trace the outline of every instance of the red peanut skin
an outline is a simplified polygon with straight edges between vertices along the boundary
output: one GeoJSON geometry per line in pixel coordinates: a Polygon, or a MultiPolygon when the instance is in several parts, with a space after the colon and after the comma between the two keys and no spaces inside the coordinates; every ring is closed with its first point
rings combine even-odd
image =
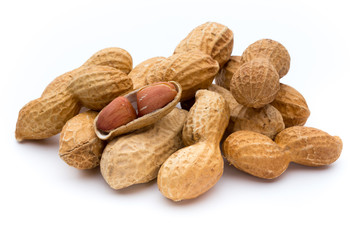
{"type": "Polygon", "coordinates": [[[126,124],[132,121],[137,118],[136,111],[130,102],[126,97],[121,96],[116,98],[105,107],[103,109],[99,114],[96,125],[97,129],[106,132],[110,131],[118,127],[126,124]]]}
{"type": "Polygon", "coordinates": [[[143,116],[163,107],[174,99],[177,94],[176,88],[172,83],[164,82],[158,82],[142,89],[137,93],[137,97],[138,117],[143,116]]]}

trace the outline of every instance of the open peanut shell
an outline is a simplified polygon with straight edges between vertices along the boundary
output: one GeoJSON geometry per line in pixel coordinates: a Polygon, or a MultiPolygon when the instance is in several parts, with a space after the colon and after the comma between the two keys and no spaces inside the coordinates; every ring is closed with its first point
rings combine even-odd
{"type": "MultiPolygon", "coordinates": [[[[181,98],[182,90],[181,86],[179,83],[172,81],[168,81],[176,87],[177,94],[173,100],[163,107],[150,113],[143,116],[139,117],[132,121],[126,124],[107,132],[102,131],[96,128],[98,116],[95,118],[94,123],[95,132],[98,138],[102,140],[111,140],[117,136],[122,135],[153,124],[172,111],[176,106],[179,102],[181,98]]],[[[144,86],[131,92],[123,96],[129,100],[138,114],[137,101],[137,92],[148,86],[144,86]]]]}

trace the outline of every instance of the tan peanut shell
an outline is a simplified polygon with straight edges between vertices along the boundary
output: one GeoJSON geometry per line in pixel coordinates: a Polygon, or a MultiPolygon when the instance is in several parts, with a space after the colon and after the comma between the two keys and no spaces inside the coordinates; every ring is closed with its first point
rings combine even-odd
{"type": "Polygon", "coordinates": [[[183,39],[175,49],[175,54],[192,50],[199,50],[208,55],[209,55],[218,62],[220,66],[223,66],[230,58],[233,47],[233,32],[227,27],[221,24],[214,22],[207,22],[192,30],[185,39],[183,39]]]}
{"type": "MultiPolygon", "coordinates": [[[[112,130],[108,132],[103,132],[96,128],[98,117],[95,118],[94,122],[94,129],[96,134],[100,139],[105,140],[110,140],[117,136],[128,133],[133,131],[153,124],[162,118],[174,109],[179,102],[181,97],[182,91],[181,86],[179,83],[171,81],[170,83],[174,84],[177,90],[177,94],[174,99],[165,106],[164,107],[153,112],[137,118],[134,120],[126,124],[112,130]]],[[[137,98],[136,93],[148,86],[145,86],[141,88],[133,91],[123,96],[130,101],[134,108],[137,109],[137,98]]]]}
{"type": "Polygon", "coordinates": [[[226,88],[224,89],[230,90],[230,82],[234,74],[244,62],[242,56],[231,56],[229,60],[226,63],[220,70],[218,74],[216,75],[215,79],[215,83],[220,86],[226,88]]]}
{"type": "Polygon", "coordinates": [[[73,77],[73,75],[76,70],[74,70],[69,72],[68,72],[61,75],[56,78],[51,82],[49,83],[43,92],[41,96],[42,97],[51,95],[55,95],[59,93],[59,92],[63,92],[68,91],[68,86],[71,81],[72,81],[73,77]]]}
{"type": "Polygon", "coordinates": [[[59,146],[59,156],[69,165],[79,169],[91,169],[99,166],[102,152],[105,146],[105,142],[99,139],[95,134],[93,127],[94,120],[98,113],[94,111],[88,111],[79,114],[67,121],[61,132],[60,137],[59,146]]]}
{"type": "Polygon", "coordinates": [[[140,63],[132,69],[128,76],[132,79],[133,83],[133,88],[136,89],[145,86],[149,84],[146,80],[147,75],[155,65],[162,61],[163,61],[167,58],[164,57],[155,57],[146,60],[140,63]]]}
{"type": "Polygon", "coordinates": [[[31,101],[24,106],[19,112],[15,133],[16,141],[21,141],[25,139],[42,139],[50,137],[61,132],[62,128],[68,120],[79,113],[81,107],[76,99],[69,93],[65,91],[57,94],[48,95],[31,101]]]}
{"type": "Polygon", "coordinates": [[[321,130],[315,128],[300,126],[296,126],[287,128],[281,132],[276,136],[275,141],[278,145],[287,151],[293,162],[304,165],[309,166],[319,166],[328,165],[332,163],[337,160],[340,156],[342,149],[343,144],[341,139],[337,136],[332,136],[325,132],[321,130]]]}
{"type": "Polygon", "coordinates": [[[247,130],[257,132],[265,135],[272,139],[281,131],[285,128],[285,125],[281,114],[276,108],[269,104],[268,104],[261,108],[253,108],[243,107],[239,112],[233,122],[232,128],[227,128],[231,132],[235,132],[241,130],[247,130]]]}
{"type": "Polygon", "coordinates": [[[127,74],[132,70],[132,58],[130,54],[125,50],[121,48],[115,47],[109,47],[111,48],[106,48],[99,51],[92,55],[83,65],[84,66],[91,66],[95,65],[102,66],[107,66],[115,68],[127,74]]]}
{"type": "Polygon", "coordinates": [[[279,110],[283,118],[286,128],[299,125],[301,126],[305,124],[307,120],[310,115],[310,111],[307,104],[305,99],[297,90],[290,86],[280,83],[280,89],[276,96],[274,101],[271,104],[278,110],[279,110]]]}
{"type": "Polygon", "coordinates": [[[223,160],[219,146],[220,141],[229,121],[229,109],[225,100],[220,94],[206,90],[199,90],[196,94],[196,101],[189,113],[184,126],[182,139],[185,145],[191,145],[177,151],[169,157],[161,167],[159,172],[157,181],[160,192],[166,197],[174,201],[196,198],[213,187],[220,178],[223,172],[223,160]]]}
{"type": "Polygon", "coordinates": [[[241,104],[248,107],[258,108],[262,107],[271,102],[275,99],[277,93],[280,89],[279,76],[275,68],[271,65],[269,61],[265,59],[258,58],[248,62],[244,63],[233,76],[233,77],[230,83],[230,90],[236,100],[241,104]]]}
{"type": "Polygon", "coordinates": [[[289,162],[290,162],[285,153],[272,139],[262,134],[250,131],[243,130],[232,133],[224,142],[223,147],[224,154],[229,163],[238,169],[260,178],[271,179],[278,177],[287,169],[289,162]]]}
{"type": "Polygon", "coordinates": [[[218,63],[209,56],[199,51],[190,51],[174,54],[165,60],[158,63],[153,67],[147,76],[146,82],[150,83],[168,81],[176,81],[181,85],[183,93],[182,94],[181,101],[187,100],[193,98],[197,90],[202,89],[206,89],[212,82],[219,69],[218,63]]]}
{"type": "Polygon", "coordinates": [[[280,112],[274,107],[268,104],[261,108],[256,109],[252,108],[245,107],[237,102],[229,90],[214,84],[209,87],[209,91],[213,91],[218,93],[224,97],[228,104],[230,109],[230,120],[226,132],[225,136],[239,130],[246,130],[258,132],[267,136],[273,139],[277,133],[284,129],[284,123],[280,112]]]}
{"type": "Polygon", "coordinates": [[[257,58],[261,58],[266,59],[273,65],[277,72],[280,78],[281,78],[288,73],[290,66],[290,56],[288,52],[284,46],[278,42],[270,39],[261,39],[250,45],[246,48],[242,55],[244,61],[249,62],[257,58]]]}
{"type": "Polygon", "coordinates": [[[100,110],[117,97],[133,90],[133,85],[131,79],[123,72],[114,68],[106,66],[101,66],[93,65],[95,66],[83,67],[78,69],[73,75],[73,79],[69,86],[70,91],[78,98],[82,105],[90,109],[95,110],[100,110]]]}
{"type": "Polygon", "coordinates": [[[100,165],[102,175],[111,188],[116,189],[121,189],[136,184],[148,182],[156,178],[160,167],[165,160],[174,152],[183,146],[181,136],[181,132],[187,115],[187,111],[175,108],[171,112],[154,124],[144,129],[116,138],[109,142],[104,151],[102,156],[100,165]]]}
{"type": "Polygon", "coordinates": [[[271,179],[280,176],[286,169],[289,163],[292,162],[308,166],[319,166],[328,165],[339,159],[342,149],[342,142],[340,138],[336,136],[332,136],[321,130],[309,127],[299,126],[294,126],[283,130],[275,137],[275,142],[266,136],[261,134],[249,131],[237,131],[230,135],[225,141],[223,145],[224,154],[229,163],[233,165],[237,168],[252,175],[262,178],[271,179]]]}

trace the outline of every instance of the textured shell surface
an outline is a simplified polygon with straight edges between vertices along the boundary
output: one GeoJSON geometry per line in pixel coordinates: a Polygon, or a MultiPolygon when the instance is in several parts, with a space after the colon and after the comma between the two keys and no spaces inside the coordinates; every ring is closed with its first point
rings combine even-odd
{"type": "Polygon", "coordinates": [[[98,66],[93,66],[79,68],[74,75],[69,87],[72,93],[79,99],[83,106],[93,110],[100,110],[113,100],[115,98],[119,96],[127,93],[133,90],[133,85],[130,77],[129,77],[123,72],[114,68],[106,66],[98,66]]]}
{"type": "Polygon", "coordinates": [[[229,59],[231,55],[233,47],[233,32],[227,27],[221,24],[214,22],[207,22],[192,30],[185,39],[182,40],[176,48],[174,54],[191,50],[199,50],[209,55],[218,62],[220,66],[223,66],[229,59]]]}
{"type": "Polygon", "coordinates": [[[257,132],[267,136],[272,139],[276,136],[276,134],[283,130],[285,126],[281,113],[274,107],[269,104],[257,109],[253,108],[249,108],[245,107],[240,110],[236,118],[233,118],[233,122],[234,122],[232,127],[231,132],[235,132],[241,130],[247,130],[257,132]]]}
{"type": "Polygon", "coordinates": [[[59,148],[59,154],[62,159],[69,165],[79,169],[89,169],[97,167],[100,163],[101,155],[103,150],[105,146],[105,142],[104,142],[97,137],[93,129],[94,120],[98,113],[94,111],[87,111],[77,115],[69,120],[65,125],[62,130],[60,135],[59,148]]]}
{"type": "Polygon", "coordinates": [[[289,70],[290,66],[290,56],[287,50],[283,45],[276,41],[269,39],[261,39],[250,45],[246,48],[242,55],[245,62],[249,62],[256,58],[264,58],[269,60],[271,64],[275,67],[276,71],[278,72],[279,78],[281,78],[286,75],[289,70]]]}
{"type": "Polygon", "coordinates": [[[285,84],[280,83],[280,89],[276,96],[274,101],[270,104],[279,110],[282,115],[286,128],[299,125],[302,126],[305,124],[310,115],[310,111],[305,99],[297,90],[290,86],[285,84]]]}
{"type": "Polygon", "coordinates": [[[170,113],[153,125],[145,129],[116,138],[109,142],[104,151],[101,161],[101,173],[108,184],[115,189],[119,189],[127,187],[134,184],[149,182],[156,177],[159,169],[162,164],[170,155],[183,146],[181,138],[181,131],[187,115],[187,111],[175,108],[170,113]]]}
{"type": "Polygon", "coordinates": [[[118,70],[122,71],[127,74],[132,70],[132,65],[133,63],[131,55],[125,50],[121,48],[115,47],[109,47],[111,48],[106,48],[99,51],[92,55],[83,65],[84,66],[89,66],[93,65],[106,66],[112,67],[118,70]]]}
{"type": "Polygon", "coordinates": [[[279,146],[285,149],[293,162],[304,165],[311,166],[321,166],[330,164],[337,160],[340,156],[342,150],[343,144],[341,139],[337,136],[332,136],[325,132],[316,128],[300,126],[293,126],[286,129],[282,131],[276,136],[275,141],[279,146]]]}
{"type": "Polygon", "coordinates": [[[274,67],[265,59],[255,59],[242,65],[234,75],[230,83],[230,90],[236,100],[241,104],[248,107],[260,108],[271,102],[275,99],[277,93],[280,89],[279,76],[274,67]]]}
{"type": "Polygon", "coordinates": [[[161,167],[158,176],[158,180],[157,180],[159,189],[164,196],[174,201],[178,201],[182,200],[195,198],[204,193],[214,186],[221,176],[223,172],[223,159],[221,155],[219,147],[210,145],[206,142],[199,142],[195,144],[181,149],[171,155],[161,167]]]}
{"type": "Polygon", "coordinates": [[[234,74],[244,62],[242,56],[231,56],[229,60],[226,63],[220,70],[218,74],[216,75],[215,79],[215,83],[220,86],[228,90],[230,90],[230,82],[234,74]]]}
{"type": "Polygon", "coordinates": [[[190,108],[189,114],[184,126],[183,133],[183,141],[186,145],[190,145],[200,141],[207,141],[213,144],[219,143],[226,128],[229,122],[230,115],[230,111],[227,103],[225,99],[218,93],[207,90],[199,90],[196,94],[196,101],[194,105],[190,108]]]}
{"type": "MultiPolygon", "coordinates": [[[[139,117],[132,121],[126,124],[112,130],[108,132],[103,132],[96,128],[97,124],[98,117],[95,118],[94,122],[94,129],[96,134],[100,139],[105,140],[110,140],[116,137],[136,130],[153,124],[162,118],[173,110],[179,102],[182,94],[182,89],[180,84],[176,82],[170,81],[175,87],[177,91],[177,94],[173,100],[163,107],[143,116],[139,117]]],[[[148,87],[146,86],[141,88],[133,91],[125,95],[124,95],[131,103],[136,111],[138,110],[137,103],[137,92],[141,91],[142,89],[148,87]]]]}
{"type": "Polygon", "coordinates": [[[159,63],[165,60],[167,58],[163,57],[155,57],[146,60],[140,63],[132,69],[130,73],[128,75],[132,80],[134,89],[136,89],[140,88],[149,84],[146,79],[147,74],[151,71],[151,69],[159,63]]]}
{"type": "Polygon", "coordinates": [[[262,178],[271,179],[278,177],[287,169],[289,163],[289,159],[287,159],[286,155],[278,145],[267,136],[251,131],[242,130],[235,132],[228,136],[223,145],[224,154],[229,163],[233,165],[237,168],[254,176],[262,178]]]}
{"type": "Polygon", "coordinates": [[[81,107],[76,99],[72,95],[67,92],[60,92],[57,94],[50,94],[40,98],[31,101],[24,106],[19,112],[18,118],[16,126],[15,136],[18,141],[21,141],[25,139],[44,139],[60,133],[63,127],[68,120],[79,113],[81,107]]]}
{"type": "Polygon", "coordinates": [[[185,101],[194,97],[197,90],[201,89],[205,89],[210,86],[219,69],[218,63],[209,56],[199,51],[191,51],[174,54],[165,60],[158,63],[153,67],[147,76],[146,82],[151,83],[166,81],[177,81],[182,87],[183,92],[182,94],[181,101],[185,101]]]}

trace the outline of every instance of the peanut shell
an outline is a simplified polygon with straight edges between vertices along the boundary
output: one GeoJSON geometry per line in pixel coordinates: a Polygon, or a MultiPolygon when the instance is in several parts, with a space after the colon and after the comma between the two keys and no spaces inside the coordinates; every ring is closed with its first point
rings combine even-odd
{"type": "Polygon", "coordinates": [[[59,146],[59,156],[69,165],[79,169],[91,169],[99,166],[102,152],[105,146],[105,142],[104,142],[97,137],[93,129],[94,120],[98,113],[94,111],[88,111],[79,114],[67,121],[61,132],[60,137],[59,146]]]}
{"type": "Polygon", "coordinates": [[[275,99],[276,95],[280,88],[279,76],[274,67],[265,59],[258,58],[243,64],[233,76],[230,85],[230,90],[236,100],[241,104],[248,107],[258,108],[262,107],[271,102],[275,99]]]}
{"type": "MultiPolygon", "coordinates": [[[[162,118],[174,109],[179,102],[181,97],[182,91],[181,86],[179,83],[171,81],[172,85],[173,83],[176,88],[177,94],[172,101],[162,108],[138,118],[126,124],[119,127],[108,132],[103,132],[96,128],[98,117],[95,118],[94,123],[95,132],[98,137],[103,140],[110,140],[117,136],[128,133],[133,131],[153,124],[162,118]]],[[[136,97],[137,92],[148,86],[144,86],[144,87],[133,91],[125,95],[124,95],[131,103],[136,110],[137,108],[137,95],[136,97]]]]}
{"type": "Polygon", "coordinates": [[[162,61],[163,61],[167,58],[163,57],[155,57],[146,60],[140,63],[134,68],[131,71],[128,75],[132,80],[133,82],[133,88],[136,89],[140,88],[149,84],[146,80],[146,77],[147,75],[155,65],[162,61]]]}
{"type": "Polygon", "coordinates": [[[157,122],[149,127],[114,139],[108,143],[103,153],[100,165],[102,175],[111,188],[116,189],[121,189],[136,184],[148,182],[156,178],[159,169],[163,162],[174,152],[183,146],[181,138],[181,131],[187,115],[187,111],[175,108],[172,111],[157,122]]]}
{"type": "Polygon", "coordinates": [[[341,139],[337,136],[332,136],[325,132],[316,128],[300,126],[295,126],[293,127],[287,128],[281,132],[276,136],[275,141],[279,146],[285,149],[293,162],[304,165],[309,166],[319,166],[328,165],[332,163],[337,160],[340,156],[342,149],[343,144],[341,139]]]}
{"type": "Polygon", "coordinates": [[[106,48],[99,51],[92,55],[82,66],[88,67],[89,66],[95,65],[102,66],[107,66],[112,67],[118,70],[122,71],[126,74],[128,74],[132,69],[132,58],[130,54],[125,50],[121,48],[115,47],[109,47],[111,48],[106,48]]]}
{"type": "Polygon", "coordinates": [[[261,58],[266,59],[273,65],[277,72],[280,78],[286,75],[289,70],[290,66],[290,56],[288,52],[284,46],[278,42],[270,39],[261,39],[250,45],[246,48],[242,55],[244,61],[249,62],[257,58],[261,58]]]}
{"type": "Polygon", "coordinates": [[[224,89],[230,90],[230,82],[234,74],[244,62],[242,56],[231,56],[229,60],[226,63],[220,70],[218,74],[216,75],[215,79],[215,83],[220,86],[226,88],[224,89]]]}
{"type": "Polygon", "coordinates": [[[290,161],[282,149],[270,138],[262,134],[251,131],[242,130],[232,133],[225,141],[223,145],[223,151],[228,162],[238,169],[260,178],[271,179],[278,177],[286,170],[290,161]]]}
{"type": "Polygon", "coordinates": [[[211,56],[215,60],[222,66],[229,60],[233,47],[233,32],[227,27],[221,24],[214,22],[207,22],[192,30],[185,39],[182,40],[176,48],[174,52],[175,54],[192,50],[199,50],[206,54],[211,56]]]}
{"type": "Polygon", "coordinates": [[[306,123],[307,120],[310,115],[310,111],[306,102],[305,98],[295,89],[290,86],[280,83],[280,89],[276,96],[274,101],[270,103],[282,114],[282,115],[286,128],[299,125],[302,126],[306,123]]]}
{"type": "Polygon", "coordinates": [[[151,83],[169,81],[176,81],[181,85],[183,93],[182,92],[181,101],[185,101],[194,97],[197,90],[202,89],[206,89],[212,82],[219,69],[218,63],[209,56],[199,51],[189,51],[175,54],[163,61],[158,62],[151,70],[147,76],[146,82],[151,83]]]}
{"type": "Polygon", "coordinates": [[[123,72],[114,68],[106,66],[98,66],[94,66],[84,67],[80,68],[74,73],[73,78],[69,86],[70,91],[78,98],[82,105],[90,109],[95,110],[100,110],[113,100],[113,99],[130,91],[133,90],[133,85],[131,79],[123,72]]]}

